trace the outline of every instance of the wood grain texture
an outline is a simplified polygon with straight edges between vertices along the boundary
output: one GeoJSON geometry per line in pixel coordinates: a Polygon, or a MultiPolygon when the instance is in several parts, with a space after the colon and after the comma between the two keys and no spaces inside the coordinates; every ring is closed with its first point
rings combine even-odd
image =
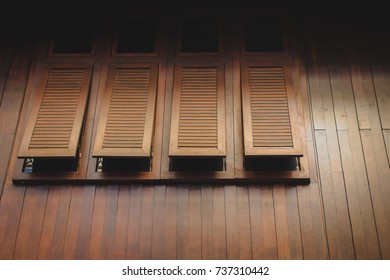
{"type": "Polygon", "coordinates": [[[13,258],[18,260],[27,259],[38,259],[38,252],[42,231],[42,227],[44,219],[47,198],[48,186],[41,186],[39,187],[27,187],[24,202],[24,206],[20,218],[18,231],[13,258]]]}
{"type": "Polygon", "coordinates": [[[93,210],[95,191],[95,186],[72,186],[72,192],[69,210],[68,222],[65,233],[66,235],[64,246],[63,259],[87,259],[89,255],[89,239],[91,231],[91,227],[93,216],[93,210]]]}
{"type": "MultiPolygon", "coordinates": [[[[304,123],[313,128],[313,135],[301,140],[314,143],[311,167],[318,169],[318,177],[308,185],[286,184],[267,184],[257,177],[249,182],[229,181],[172,182],[155,184],[136,184],[126,178],[118,186],[102,183],[96,185],[80,184],[12,185],[12,169],[17,157],[20,140],[28,109],[22,108],[22,103],[27,106],[32,101],[26,93],[38,86],[28,82],[33,59],[55,62],[98,61],[106,66],[94,68],[90,102],[100,101],[109,63],[159,63],[165,59],[162,52],[161,57],[111,56],[103,50],[112,43],[108,38],[100,38],[95,57],[67,56],[47,56],[42,48],[41,58],[33,56],[31,46],[13,51],[7,65],[0,67],[0,89],[3,84],[3,93],[0,105],[0,189],[0,259],[171,259],[243,259],[308,259],[319,260],[390,259],[390,171],[389,167],[390,135],[388,124],[388,59],[374,48],[369,39],[376,34],[349,33],[337,29],[337,23],[330,23],[327,15],[317,19],[315,13],[302,18],[303,32],[302,50],[306,52],[302,70],[306,75],[301,76],[303,84],[307,83],[307,99],[302,103],[306,113],[304,123]],[[359,35],[359,45],[351,38],[359,35]],[[366,47],[373,51],[369,56],[366,47]]],[[[174,57],[174,49],[170,49],[172,55],[166,65],[167,71],[159,72],[159,93],[167,94],[158,100],[167,103],[168,112],[160,108],[160,117],[168,114],[168,118],[159,118],[161,145],[167,145],[157,152],[168,156],[171,96],[174,85],[174,65],[190,61],[192,66],[209,61],[207,56],[188,57],[174,57]],[[164,136],[162,126],[168,129],[164,136]]],[[[241,103],[240,80],[237,75],[240,71],[239,57],[245,56],[237,51],[235,62],[225,61],[225,89],[229,89],[235,97],[226,101],[233,109],[229,111],[230,124],[237,113],[241,123],[241,110],[234,107],[241,103]]],[[[235,53],[234,44],[239,44],[224,37],[224,53],[210,60],[214,66],[226,58],[222,55],[235,53]]],[[[89,131],[96,128],[99,111],[93,103],[87,113],[89,131]]],[[[238,145],[235,155],[244,156],[244,148],[238,145]]],[[[83,136],[93,143],[94,136],[88,132],[83,136]]],[[[236,134],[242,134],[241,126],[235,124],[236,134]]],[[[161,35],[161,46],[170,47],[161,35]]],[[[91,156],[88,144],[84,150],[87,157],[91,156]]],[[[241,136],[230,141],[241,141],[241,136]]],[[[91,160],[89,169],[95,168],[91,160]]],[[[253,56],[244,58],[249,62],[253,56]]],[[[346,17],[344,23],[350,24],[346,17]]]]}
{"type": "Polygon", "coordinates": [[[45,213],[42,228],[42,232],[39,245],[38,259],[49,260],[53,259],[54,260],[62,259],[64,250],[64,246],[66,235],[66,229],[68,222],[69,209],[72,190],[70,186],[61,186],[63,187],[50,188],[48,192],[45,213]]]}

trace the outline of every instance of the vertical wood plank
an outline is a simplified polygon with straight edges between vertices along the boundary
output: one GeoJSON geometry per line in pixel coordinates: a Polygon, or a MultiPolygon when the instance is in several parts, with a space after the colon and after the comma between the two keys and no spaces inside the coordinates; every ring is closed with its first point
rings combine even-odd
{"type": "Polygon", "coordinates": [[[300,230],[300,224],[296,191],[295,187],[286,187],[282,185],[275,185],[273,190],[275,207],[276,232],[278,248],[278,255],[279,259],[303,259],[301,235],[300,230]]]}
{"type": "Polygon", "coordinates": [[[112,244],[114,243],[117,212],[118,200],[118,186],[98,186],[96,190],[90,237],[89,246],[89,254],[88,259],[110,259],[113,253],[113,249],[112,244]]]}
{"type": "Polygon", "coordinates": [[[0,90],[2,94],[0,102],[0,151],[2,158],[0,162],[0,196],[1,196],[7,172],[9,168],[9,157],[11,153],[19,118],[21,108],[25,91],[27,84],[33,52],[33,44],[20,45],[22,46],[15,45],[12,58],[10,56],[11,62],[8,68],[8,74],[6,78],[5,83],[0,90]]]}
{"type": "Polygon", "coordinates": [[[324,211],[330,259],[355,259],[351,227],[347,205],[344,182],[339,156],[340,153],[337,148],[337,143],[332,143],[336,137],[327,135],[326,131],[322,130],[315,131],[318,157],[322,195],[324,206],[324,211]],[[331,139],[329,144],[329,138],[331,139]]]}
{"type": "Polygon", "coordinates": [[[227,216],[226,218],[225,203],[225,192],[223,186],[215,186],[213,190],[213,259],[222,260],[227,258],[227,243],[226,226],[226,222],[227,216]]]}
{"type": "Polygon", "coordinates": [[[380,251],[377,237],[377,233],[370,192],[364,163],[359,134],[340,130],[339,135],[340,148],[348,202],[355,252],[357,259],[376,259],[380,258],[380,251]]]}
{"type": "Polygon", "coordinates": [[[390,241],[388,237],[390,234],[390,205],[388,202],[390,198],[390,191],[389,187],[390,177],[390,171],[386,154],[384,152],[385,149],[383,141],[383,136],[380,131],[362,130],[361,133],[365,162],[367,170],[369,185],[370,183],[370,190],[375,217],[381,255],[383,259],[390,259],[390,241]]]}
{"type": "Polygon", "coordinates": [[[313,125],[314,129],[325,129],[325,114],[327,109],[326,105],[323,100],[323,96],[329,95],[330,91],[329,81],[328,70],[327,66],[323,63],[317,62],[311,62],[308,68],[309,87],[311,99],[312,113],[313,121],[313,125]]]}
{"type": "Polygon", "coordinates": [[[301,231],[301,223],[299,215],[299,207],[298,202],[297,191],[296,186],[291,186],[285,185],[286,196],[287,206],[288,211],[287,214],[288,221],[289,243],[291,255],[291,259],[303,259],[303,251],[301,231]]]}
{"type": "Polygon", "coordinates": [[[371,127],[375,128],[379,123],[379,115],[377,103],[371,70],[368,60],[364,57],[355,55],[351,55],[350,60],[351,77],[354,95],[354,99],[356,104],[356,108],[358,123],[360,129],[370,129],[371,127]]]}
{"type": "Polygon", "coordinates": [[[270,186],[262,186],[254,185],[249,187],[249,198],[250,210],[251,228],[252,250],[253,259],[278,259],[276,233],[275,217],[272,187],[270,186]]]}
{"type": "Polygon", "coordinates": [[[356,257],[358,259],[376,259],[380,257],[374,216],[372,206],[371,197],[368,184],[358,126],[356,115],[355,103],[352,88],[350,70],[344,58],[336,57],[332,57],[329,68],[330,72],[333,99],[335,110],[335,118],[338,131],[338,139],[340,150],[341,161],[344,178],[351,224],[356,257]]]}
{"type": "Polygon", "coordinates": [[[153,210],[154,204],[153,206],[154,196],[154,186],[143,186],[142,193],[142,205],[140,227],[140,231],[139,246],[140,250],[138,259],[151,259],[152,251],[152,245],[153,223],[153,210]]]}
{"type": "Polygon", "coordinates": [[[129,216],[131,193],[131,188],[125,185],[125,186],[119,186],[118,201],[116,216],[115,231],[115,236],[113,244],[113,248],[112,259],[126,259],[128,232],[129,216]]]}
{"type": "Polygon", "coordinates": [[[93,211],[95,190],[95,186],[82,185],[84,186],[73,186],[71,200],[69,208],[69,214],[65,241],[63,259],[87,259],[89,250],[89,239],[90,235],[93,211]]]}
{"type": "Polygon", "coordinates": [[[34,186],[32,187],[27,187],[19,224],[19,228],[15,245],[15,249],[13,259],[36,259],[38,255],[39,243],[41,236],[47,198],[48,186],[34,186]]]}
{"type": "Polygon", "coordinates": [[[193,259],[197,260],[201,259],[202,255],[202,232],[201,197],[200,186],[190,186],[189,193],[189,214],[188,218],[189,224],[189,228],[187,244],[189,252],[186,258],[189,259],[193,259]]]}
{"type": "Polygon", "coordinates": [[[248,187],[244,186],[239,186],[236,191],[237,195],[238,225],[238,231],[239,233],[238,238],[239,238],[238,242],[239,250],[238,259],[242,260],[249,259],[253,259],[252,251],[251,228],[250,215],[249,198],[249,194],[248,187]]]}
{"type": "Polygon", "coordinates": [[[188,221],[189,213],[188,205],[189,199],[189,189],[188,185],[179,185],[177,193],[178,194],[177,199],[177,223],[176,227],[177,231],[177,259],[185,259],[189,252],[188,246],[189,226],[189,219],[188,221]]]}
{"type": "Polygon", "coordinates": [[[282,260],[291,259],[292,256],[290,251],[288,230],[287,205],[285,194],[285,189],[281,186],[274,186],[273,192],[274,200],[275,221],[276,227],[277,246],[278,258],[282,260]]]}
{"type": "Polygon", "coordinates": [[[310,186],[298,186],[297,190],[299,209],[303,250],[303,258],[310,260],[322,260],[330,258],[327,245],[326,227],[320,189],[318,183],[311,183],[310,186]]]}
{"type": "Polygon", "coordinates": [[[383,130],[384,139],[386,148],[386,151],[388,159],[389,167],[390,165],[390,130],[383,130]]]}
{"type": "Polygon", "coordinates": [[[390,59],[382,56],[382,57],[373,60],[372,65],[372,73],[374,84],[378,105],[379,113],[382,129],[390,129],[390,67],[389,65],[390,59]]]}
{"type": "Polygon", "coordinates": [[[345,62],[340,58],[336,57],[330,57],[328,62],[330,83],[333,101],[334,112],[334,116],[337,130],[343,130],[348,129],[348,121],[351,121],[356,114],[354,110],[354,101],[350,94],[352,90],[349,72],[349,69],[345,62]]]}
{"type": "Polygon", "coordinates": [[[39,245],[38,259],[62,259],[63,255],[66,230],[68,221],[69,211],[69,207],[71,198],[72,186],[57,186],[49,189],[45,215],[42,231],[41,238],[39,245]]]}
{"type": "Polygon", "coordinates": [[[227,254],[227,259],[239,259],[239,235],[238,220],[237,197],[237,190],[236,186],[225,186],[225,200],[226,208],[225,206],[226,224],[226,232],[227,254]]]}
{"type": "Polygon", "coordinates": [[[253,259],[265,259],[264,245],[263,236],[262,220],[261,216],[262,212],[261,213],[260,191],[260,187],[253,186],[249,186],[248,189],[249,201],[250,217],[251,229],[251,233],[252,253],[253,259]]]}
{"type": "Polygon", "coordinates": [[[166,219],[165,220],[165,235],[164,246],[165,244],[164,253],[164,259],[177,259],[177,245],[178,247],[177,238],[177,232],[176,225],[178,217],[178,191],[176,186],[167,186],[166,191],[165,214],[166,219]]]}
{"type": "Polygon", "coordinates": [[[213,258],[213,187],[210,185],[202,185],[201,190],[201,204],[202,218],[201,216],[202,224],[201,230],[202,232],[202,239],[201,243],[202,247],[201,252],[202,250],[202,259],[206,259],[209,260],[213,258]]]}
{"type": "Polygon", "coordinates": [[[4,260],[7,259],[9,260],[13,258],[14,249],[19,225],[20,217],[22,210],[23,204],[26,188],[24,187],[15,188],[14,186],[10,185],[5,185],[3,192],[1,196],[0,205],[0,248],[1,246],[0,255],[0,259],[4,260]]]}
{"type": "Polygon", "coordinates": [[[8,43],[1,42],[0,47],[0,106],[1,106],[4,89],[8,75],[9,69],[12,59],[13,54],[12,53],[12,44],[8,42],[8,43]]]}
{"type": "Polygon", "coordinates": [[[132,185],[131,188],[130,206],[129,210],[128,225],[127,247],[126,250],[126,259],[139,259],[140,243],[139,245],[140,235],[141,214],[142,200],[142,185],[132,185]]]}
{"type": "Polygon", "coordinates": [[[169,218],[165,216],[166,211],[165,207],[166,203],[166,186],[156,186],[154,192],[154,198],[153,219],[152,248],[151,259],[163,259],[164,257],[165,244],[164,244],[166,236],[165,235],[165,220],[169,218]]]}

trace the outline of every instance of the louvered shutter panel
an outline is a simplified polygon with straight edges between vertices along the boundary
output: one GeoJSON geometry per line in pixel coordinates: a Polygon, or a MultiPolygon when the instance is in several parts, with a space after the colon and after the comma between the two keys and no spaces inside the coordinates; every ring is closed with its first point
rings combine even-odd
{"type": "Polygon", "coordinates": [[[42,82],[39,88],[27,125],[18,157],[22,158],[47,157],[75,157],[77,152],[78,145],[83,123],[84,115],[88,97],[91,75],[91,67],[83,65],[47,65],[42,74],[42,82]]]}
{"type": "Polygon", "coordinates": [[[278,66],[270,65],[242,64],[242,100],[244,136],[245,146],[245,155],[250,156],[272,155],[301,156],[300,145],[300,140],[297,134],[297,119],[291,74],[287,65],[282,65],[278,66]]]}
{"type": "Polygon", "coordinates": [[[115,65],[110,68],[104,100],[97,133],[93,155],[95,157],[150,157],[155,113],[158,69],[156,65],[115,65]]]}
{"type": "Polygon", "coordinates": [[[173,94],[171,128],[169,156],[226,156],[225,131],[225,102],[224,79],[224,69],[222,64],[214,65],[197,65],[177,64],[175,70],[174,92],[173,94]]]}

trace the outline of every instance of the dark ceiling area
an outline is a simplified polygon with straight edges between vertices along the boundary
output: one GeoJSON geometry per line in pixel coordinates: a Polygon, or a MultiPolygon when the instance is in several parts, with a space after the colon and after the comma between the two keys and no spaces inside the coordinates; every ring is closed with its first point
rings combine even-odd
{"type": "Polygon", "coordinates": [[[385,2],[377,1],[348,3],[332,1],[287,1],[283,0],[275,1],[229,0],[218,0],[176,1],[172,0],[160,1],[155,0],[143,1],[125,1],[114,0],[110,1],[66,1],[51,3],[28,2],[24,4],[16,3],[6,5],[2,10],[2,15],[0,19],[1,36],[0,41],[15,40],[19,42],[28,41],[53,31],[51,29],[57,26],[66,26],[76,18],[84,17],[88,20],[88,15],[97,24],[105,17],[129,11],[182,11],[234,11],[244,10],[248,11],[259,10],[279,10],[288,11],[302,27],[309,26],[314,20],[328,30],[343,28],[355,30],[386,41],[389,36],[387,16],[387,10],[384,6],[385,2]]]}

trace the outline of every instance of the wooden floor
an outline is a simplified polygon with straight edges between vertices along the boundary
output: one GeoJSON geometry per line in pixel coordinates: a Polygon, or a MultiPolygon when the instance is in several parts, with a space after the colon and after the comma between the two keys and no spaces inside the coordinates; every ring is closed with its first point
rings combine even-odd
{"type": "Polygon", "coordinates": [[[0,50],[0,153],[2,157],[0,164],[0,259],[390,259],[390,59],[386,53],[361,50],[358,35],[352,43],[349,38],[340,46],[335,44],[335,49],[323,47],[326,37],[314,29],[306,49],[305,64],[307,91],[307,122],[312,128],[307,140],[313,156],[310,160],[312,168],[312,184],[303,186],[267,185],[123,185],[15,186],[7,173],[13,160],[10,156],[32,55],[25,46],[19,51],[4,44],[0,50]]]}

